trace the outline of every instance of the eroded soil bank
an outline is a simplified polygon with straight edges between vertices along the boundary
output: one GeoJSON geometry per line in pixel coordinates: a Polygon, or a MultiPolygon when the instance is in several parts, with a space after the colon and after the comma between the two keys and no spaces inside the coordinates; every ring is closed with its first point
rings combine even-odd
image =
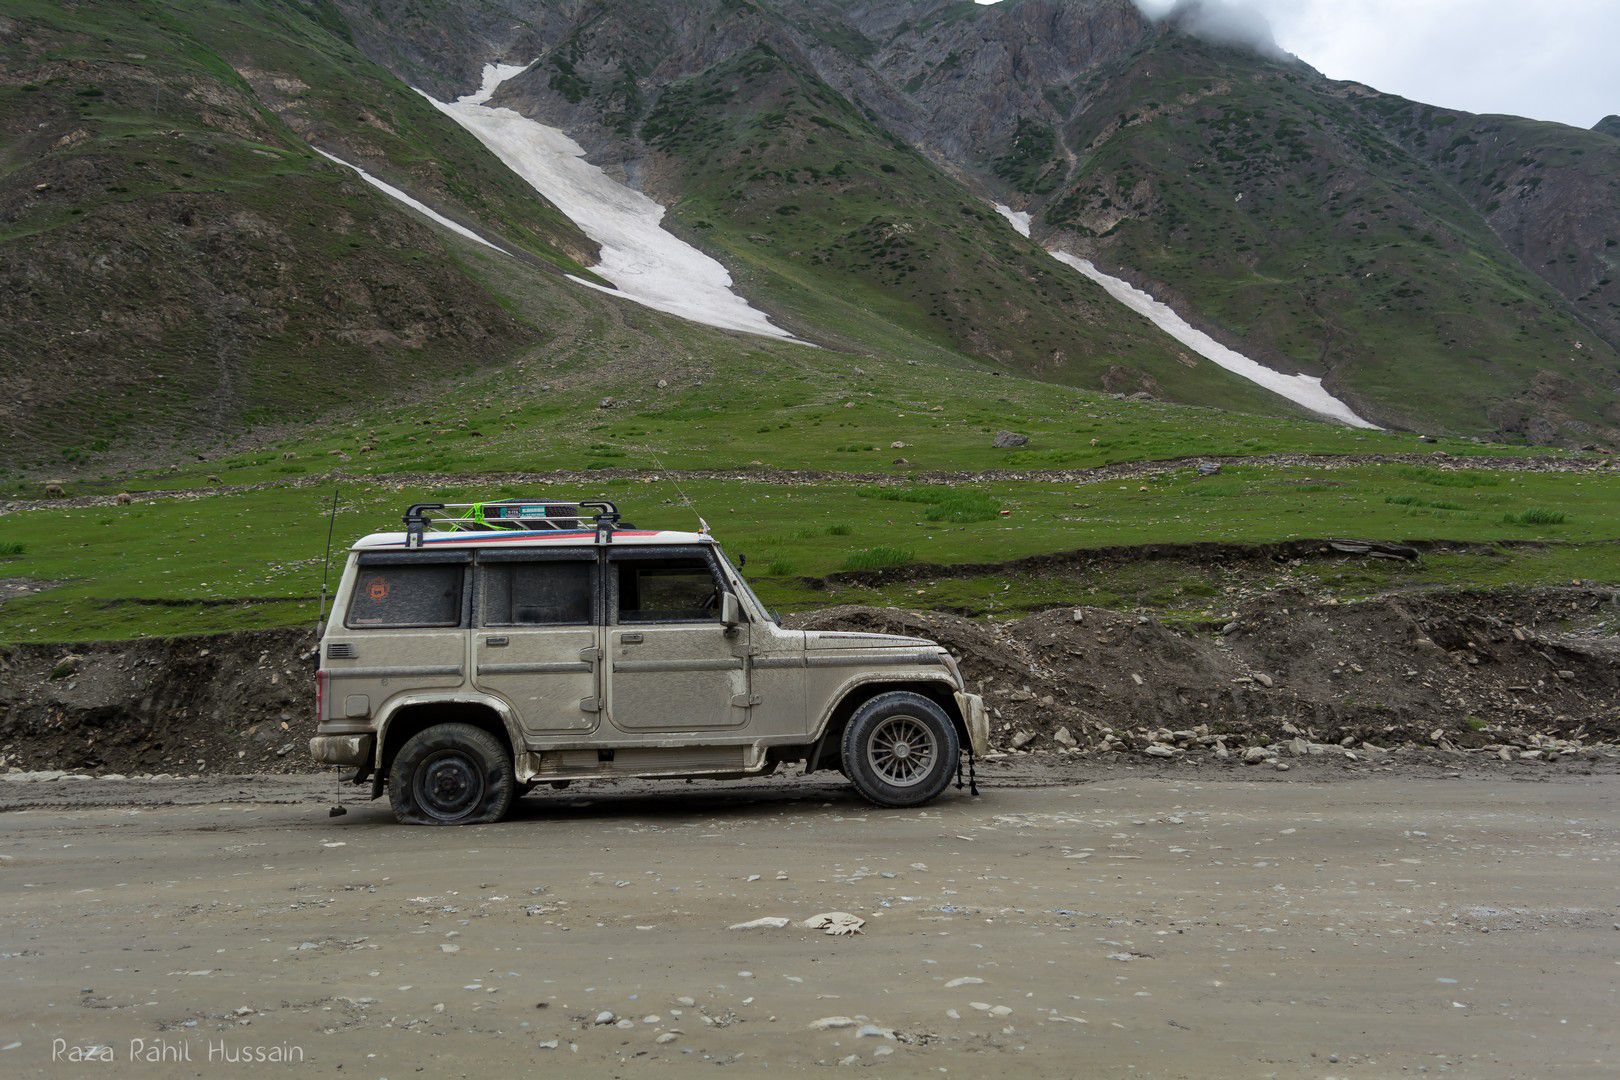
{"type": "MultiPolygon", "coordinates": [[[[833,608],[789,621],[805,627],[889,631],[927,636],[952,648],[968,680],[991,702],[999,745],[1070,752],[1217,753],[1268,747],[1267,760],[1289,752],[1371,754],[1410,743],[1513,756],[1585,755],[1620,738],[1620,640],[1612,590],[1571,587],[1559,589],[1405,593],[1348,604],[1283,590],[1239,600],[1234,618],[1205,626],[1098,608],[1061,608],[1010,622],[858,606],[833,608]]],[[[313,636],[307,631],[279,630],[215,636],[69,646],[18,646],[0,649],[0,768],[125,774],[302,771],[313,706],[313,636]]]]}

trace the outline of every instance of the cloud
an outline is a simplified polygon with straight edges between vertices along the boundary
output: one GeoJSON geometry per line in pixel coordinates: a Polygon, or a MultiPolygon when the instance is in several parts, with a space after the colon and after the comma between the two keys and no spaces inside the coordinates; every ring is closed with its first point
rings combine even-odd
{"type": "Polygon", "coordinates": [[[1132,0],[1145,15],[1157,21],[1177,19],[1194,34],[1225,44],[1244,46],[1268,56],[1294,55],[1331,78],[1357,81],[1422,102],[1479,113],[1505,113],[1589,127],[1605,115],[1620,113],[1620,65],[1614,58],[1614,43],[1620,40],[1620,2],[1612,0],[1384,0],[1132,0]]]}
{"type": "Polygon", "coordinates": [[[1150,18],[1170,25],[1211,43],[1247,49],[1264,56],[1280,59],[1287,56],[1276,41],[1269,21],[1263,13],[1248,4],[1226,0],[1134,0],[1138,8],[1150,18]]]}
{"type": "MultiPolygon", "coordinates": [[[[1266,20],[1278,46],[1332,78],[1359,81],[1383,91],[1442,106],[1483,113],[1508,113],[1588,127],[1605,114],[1620,112],[1620,65],[1614,61],[1614,43],[1620,40],[1620,3],[1610,0],[1448,0],[1225,0],[1226,7],[1240,6],[1266,20]]],[[[1135,0],[1146,13],[1162,17],[1172,6],[1173,0],[1135,0]]]]}

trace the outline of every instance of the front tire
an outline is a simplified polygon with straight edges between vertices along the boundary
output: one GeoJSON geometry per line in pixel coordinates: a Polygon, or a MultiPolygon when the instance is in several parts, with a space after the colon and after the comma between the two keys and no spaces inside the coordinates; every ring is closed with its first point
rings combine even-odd
{"type": "Polygon", "coordinates": [[[482,729],[470,725],[452,723],[433,726],[411,737],[395,756],[389,774],[389,797],[394,814],[399,823],[418,825],[466,825],[498,822],[508,814],[517,792],[511,755],[500,741],[482,729]]]}
{"type": "Polygon", "coordinates": [[[843,770],[863,798],[882,807],[910,807],[932,801],[947,785],[961,750],[955,724],[936,702],[909,691],[892,691],[878,695],[859,707],[845,728],[841,749],[843,770]]]}

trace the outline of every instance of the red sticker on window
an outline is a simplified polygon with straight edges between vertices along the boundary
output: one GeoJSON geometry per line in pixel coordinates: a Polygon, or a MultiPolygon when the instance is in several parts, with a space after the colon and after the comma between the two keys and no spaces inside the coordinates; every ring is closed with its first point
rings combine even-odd
{"type": "Polygon", "coordinates": [[[372,601],[383,601],[389,594],[390,589],[386,580],[379,577],[371,580],[367,586],[367,594],[372,601]]]}

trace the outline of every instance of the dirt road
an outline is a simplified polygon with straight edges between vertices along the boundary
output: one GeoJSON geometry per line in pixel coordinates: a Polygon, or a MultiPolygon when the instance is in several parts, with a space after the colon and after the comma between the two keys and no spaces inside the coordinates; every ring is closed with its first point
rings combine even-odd
{"type": "Polygon", "coordinates": [[[781,780],[567,790],[528,797],[510,824],[454,831],[395,827],[382,804],[356,802],[334,819],[327,807],[349,792],[330,778],[277,777],[163,782],[0,783],[0,1035],[0,1074],[208,1076],[245,1054],[294,1059],[247,1071],[356,1077],[557,1075],[752,1074],[844,1064],[898,1075],[1145,1076],[1611,1076],[1620,1068],[1620,775],[1552,767],[1456,777],[1422,766],[1345,778],[1316,767],[1254,780],[1188,767],[1022,765],[993,771],[979,800],[956,793],[921,811],[875,812],[834,783],[781,780]],[[758,917],[803,918],[832,909],[865,917],[865,934],[841,938],[802,928],[727,930],[758,917]],[[74,1050],[115,1064],[73,1064],[74,1050]]]}

